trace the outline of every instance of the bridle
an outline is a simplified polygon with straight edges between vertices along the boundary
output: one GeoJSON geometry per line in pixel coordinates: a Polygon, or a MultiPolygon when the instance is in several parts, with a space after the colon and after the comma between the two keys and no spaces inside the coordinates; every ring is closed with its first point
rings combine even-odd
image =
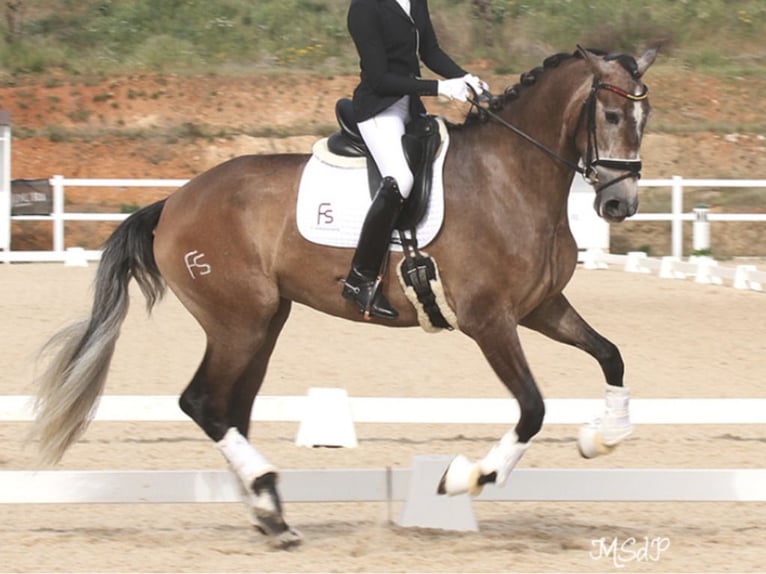
{"type": "Polygon", "coordinates": [[[611,84],[602,83],[594,77],[589,95],[582,110],[587,110],[588,140],[586,155],[584,162],[585,168],[579,171],[598,193],[604,189],[625,179],[633,177],[639,179],[641,175],[642,161],[637,159],[599,158],[596,130],[596,104],[598,91],[602,89],[609,91],[632,101],[640,101],[648,98],[648,87],[644,84],[642,93],[637,95],[631,93],[611,84]],[[598,174],[596,170],[598,166],[625,172],[604,184],[599,184],[598,174]]]}
{"type": "MultiPolygon", "coordinates": [[[[586,153],[581,165],[564,158],[555,151],[505,120],[491,110],[492,104],[488,107],[481,104],[478,97],[468,98],[469,102],[478,110],[479,114],[491,118],[538,148],[583,176],[588,183],[593,186],[597,193],[625,179],[632,178],[640,179],[641,175],[642,163],[640,159],[609,158],[603,158],[599,156],[597,141],[596,124],[596,103],[599,90],[606,90],[633,101],[640,101],[648,98],[648,87],[644,84],[642,93],[637,95],[610,84],[600,82],[598,78],[594,77],[588,97],[582,106],[578,129],[581,122],[583,113],[587,115],[588,140],[586,153]],[[624,173],[600,185],[597,169],[599,167],[623,171],[624,173]]],[[[496,98],[486,93],[481,99],[493,102],[496,98]]]]}

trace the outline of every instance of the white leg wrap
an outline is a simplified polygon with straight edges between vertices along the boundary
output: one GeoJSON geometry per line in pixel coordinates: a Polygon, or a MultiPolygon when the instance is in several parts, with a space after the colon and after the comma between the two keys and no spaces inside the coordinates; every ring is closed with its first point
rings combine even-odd
{"type": "Polygon", "coordinates": [[[217,446],[231,466],[248,491],[255,479],[269,472],[276,472],[276,468],[236,429],[232,427],[227,432],[223,439],[218,442],[217,446]]]}
{"type": "Polygon", "coordinates": [[[629,402],[630,394],[628,388],[606,385],[605,398],[605,412],[603,417],[596,419],[590,423],[583,426],[580,430],[578,442],[578,447],[582,455],[587,458],[591,458],[611,452],[616,445],[633,433],[633,427],[629,415],[629,402]]]}
{"type": "Polygon", "coordinates": [[[632,434],[633,428],[629,415],[629,402],[630,396],[629,389],[622,387],[618,387],[607,385],[605,398],[606,404],[605,415],[602,423],[603,427],[602,434],[605,444],[612,446],[620,442],[632,434]]]}
{"type": "Polygon", "coordinates": [[[496,472],[496,479],[495,484],[498,486],[504,486],[511,472],[518,462],[528,447],[530,443],[519,443],[515,431],[509,431],[502,438],[478,464],[482,475],[486,475],[496,472]]]}
{"type": "Polygon", "coordinates": [[[449,465],[442,478],[438,489],[438,493],[451,495],[468,494],[475,496],[481,493],[484,485],[479,483],[480,477],[496,473],[495,484],[502,487],[507,481],[510,474],[530,444],[519,443],[515,431],[509,431],[490,451],[484,458],[477,462],[473,462],[462,455],[457,456],[449,465]]]}

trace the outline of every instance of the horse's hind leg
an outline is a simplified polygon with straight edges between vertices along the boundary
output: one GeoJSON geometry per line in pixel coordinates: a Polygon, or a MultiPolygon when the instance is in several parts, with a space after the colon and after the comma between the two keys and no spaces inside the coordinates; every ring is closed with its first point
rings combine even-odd
{"type": "Polygon", "coordinates": [[[300,543],[301,535],[289,528],[283,517],[281,500],[276,487],[278,471],[247,439],[253,401],[263,381],[270,356],[290,310],[290,301],[281,300],[277,312],[261,326],[251,325],[246,329],[229,329],[224,339],[208,336],[208,344],[204,358],[194,377],[180,399],[181,408],[195,421],[216,444],[243,485],[254,524],[271,538],[276,546],[285,547],[300,543]]]}
{"type": "MultiPolygon", "coordinates": [[[[253,403],[265,376],[269,360],[291,308],[291,301],[282,298],[278,311],[271,321],[263,343],[253,357],[246,370],[235,386],[229,404],[229,414],[232,425],[237,429],[240,437],[248,437],[251,414],[253,403]]],[[[260,531],[268,535],[276,535],[276,541],[279,546],[284,547],[299,543],[302,538],[298,532],[289,528],[284,520],[281,501],[276,487],[277,475],[274,470],[257,477],[247,492],[247,499],[251,521],[260,531]]]]}
{"type": "Polygon", "coordinates": [[[229,405],[230,420],[243,436],[248,436],[251,414],[254,400],[262,385],[270,358],[279,336],[291,310],[291,300],[281,299],[278,310],[271,320],[263,342],[252,358],[245,373],[239,380],[233,390],[229,405]]]}
{"type": "Polygon", "coordinates": [[[604,374],[606,382],[605,399],[606,404],[604,416],[582,427],[579,434],[578,447],[583,457],[590,458],[610,452],[620,442],[629,436],[633,429],[628,412],[629,390],[623,386],[624,364],[618,348],[592,328],[574,309],[562,293],[540,306],[523,320],[522,324],[547,336],[552,339],[581,349],[595,358],[598,362],[604,374]]]}

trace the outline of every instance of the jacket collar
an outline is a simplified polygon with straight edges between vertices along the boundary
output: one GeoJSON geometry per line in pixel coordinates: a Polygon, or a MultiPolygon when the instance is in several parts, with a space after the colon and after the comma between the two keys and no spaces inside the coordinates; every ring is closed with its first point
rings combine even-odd
{"type": "MultiPolygon", "coordinates": [[[[413,18],[403,10],[400,4],[395,0],[379,0],[385,7],[393,11],[401,17],[405,19],[409,22],[414,22],[413,18]]],[[[417,0],[411,0],[411,3],[413,3],[417,0]]]]}

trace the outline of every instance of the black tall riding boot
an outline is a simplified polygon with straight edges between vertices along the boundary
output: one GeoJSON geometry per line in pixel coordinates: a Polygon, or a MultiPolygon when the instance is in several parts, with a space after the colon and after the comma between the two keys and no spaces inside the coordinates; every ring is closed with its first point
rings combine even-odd
{"type": "Polygon", "coordinates": [[[387,319],[396,319],[399,313],[393,308],[379,289],[384,258],[388,252],[392,232],[404,201],[395,179],[391,177],[384,177],[369,209],[362,228],[357,248],[353,258],[350,272],[345,282],[342,294],[344,298],[355,301],[366,318],[370,315],[387,319]]]}

